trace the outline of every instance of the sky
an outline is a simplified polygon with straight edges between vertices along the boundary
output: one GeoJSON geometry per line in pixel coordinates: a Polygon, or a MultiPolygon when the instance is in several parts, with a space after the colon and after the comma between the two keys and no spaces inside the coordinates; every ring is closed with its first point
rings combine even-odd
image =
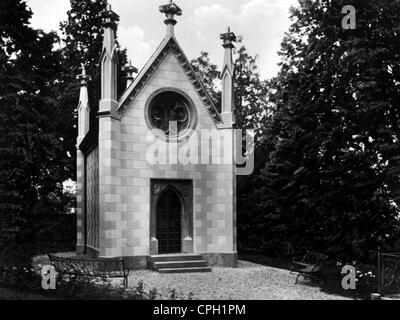
{"type": "MultiPolygon", "coordinates": [[[[202,50],[210,53],[211,62],[218,65],[222,65],[223,57],[223,50],[219,36],[222,32],[226,32],[228,25],[237,36],[242,35],[244,39],[244,44],[252,55],[259,55],[258,63],[260,75],[265,79],[275,76],[279,69],[277,65],[279,61],[278,51],[285,32],[289,29],[291,22],[289,18],[289,9],[291,5],[296,5],[297,0],[173,0],[183,11],[182,16],[176,17],[175,36],[189,59],[197,58],[202,50]]],[[[166,28],[163,22],[166,17],[158,11],[159,6],[168,3],[168,0],[108,0],[114,10],[120,17],[118,32],[118,41],[122,48],[127,48],[128,57],[132,60],[132,64],[140,70],[150,57],[164,37],[166,32],[166,28]]],[[[32,26],[47,31],[54,30],[58,31],[60,21],[66,20],[70,5],[69,0],[26,0],[33,13],[32,26]]]]}

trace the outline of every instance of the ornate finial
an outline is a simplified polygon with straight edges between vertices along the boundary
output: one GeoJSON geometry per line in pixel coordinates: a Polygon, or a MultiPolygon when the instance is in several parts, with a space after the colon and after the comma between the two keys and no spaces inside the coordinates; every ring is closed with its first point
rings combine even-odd
{"type": "Polygon", "coordinates": [[[227,32],[228,33],[224,33],[220,35],[220,39],[224,40],[223,41],[223,47],[226,48],[234,48],[234,46],[232,42],[236,42],[236,35],[232,32],[231,31],[229,26],[227,32]]]}
{"type": "Polygon", "coordinates": [[[129,62],[124,68],[128,75],[132,76],[133,73],[138,73],[138,69],[132,65],[132,61],[130,59],[129,62]]]}
{"type": "Polygon", "coordinates": [[[113,12],[110,4],[108,4],[106,9],[103,13],[102,17],[103,17],[102,23],[105,28],[109,27],[115,30],[117,27],[117,23],[119,20],[119,16],[114,12],[113,12]]]}
{"type": "Polygon", "coordinates": [[[182,15],[182,10],[171,0],[170,0],[168,4],[160,6],[159,9],[160,12],[165,14],[167,19],[164,20],[164,22],[167,26],[167,34],[173,34],[173,27],[177,22],[174,18],[175,15],[180,16],[182,15]]]}
{"type": "Polygon", "coordinates": [[[132,65],[132,63],[130,59],[129,62],[124,68],[127,74],[126,78],[127,80],[127,87],[133,82],[134,78],[133,74],[136,73],[138,73],[138,69],[132,65]]]}
{"type": "Polygon", "coordinates": [[[78,81],[80,81],[81,86],[86,86],[88,83],[88,81],[91,81],[91,77],[90,76],[86,74],[86,69],[84,64],[82,64],[82,73],[76,77],[78,81]]]}

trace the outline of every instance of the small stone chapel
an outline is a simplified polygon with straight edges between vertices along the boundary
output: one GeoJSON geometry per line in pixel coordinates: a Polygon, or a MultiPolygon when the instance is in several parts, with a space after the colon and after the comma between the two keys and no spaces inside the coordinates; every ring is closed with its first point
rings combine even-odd
{"type": "MultiPolygon", "coordinates": [[[[97,118],[98,124],[89,126],[90,104],[97,101],[88,101],[87,83],[90,79],[84,69],[79,77],[80,83],[80,95],[78,109],[77,167],[77,253],[97,258],[111,258],[122,257],[131,269],[161,268],[162,262],[170,272],[189,271],[206,271],[213,265],[237,267],[236,200],[236,179],[234,157],[233,61],[232,57],[233,43],[237,38],[231,31],[220,35],[224,52],[224,60],[221,74],[222,104],[219,112],[175,37],[174,30],[176,23],[175,16],[181,16],[182,10],[171,1],[160,7],[160,12],[165,14],[166,34],[157,49],[134,79],[133,74],[137,72],[132,66],[127,67],[128,76],[126,90],[121,97],[117,97],[117,58],[116,27],[120,17],[108,7],[103,18],[104,36],[101,57],[101,96],[97,118]],[[205,130],[216,130],[222,132],[230,145],[221,146],[225,161],[192,164],[174,163],[150,163],[147,154],[152,144],[148,137],[181,147],[200,137],[200,133],[205,130]]],[[[199,153],[203,144],[198,143],[199,153]]]]}

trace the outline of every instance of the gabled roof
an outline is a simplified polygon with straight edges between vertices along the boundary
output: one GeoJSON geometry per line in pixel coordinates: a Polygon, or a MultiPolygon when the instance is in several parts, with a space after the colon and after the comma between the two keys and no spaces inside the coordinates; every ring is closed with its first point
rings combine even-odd
{"type": "Polygon", "coordinates": [[[222,121],[221,117],[206,89],[196,74],[192,67],[190,62],[179,45],[175,37],[172,35],[163,40],[155,52],[140,72],[133,83],[130,85],[120,99],[117,110],[118,113],[121,117],[128,107],[130,102],[133,101],[145,84],[151,77],[161,64],[163,60],[167,57],[170,52],[174,54],[182,67],[186,75],[196,91],[212,119],[216,124],[220,124],[222,121]]]}

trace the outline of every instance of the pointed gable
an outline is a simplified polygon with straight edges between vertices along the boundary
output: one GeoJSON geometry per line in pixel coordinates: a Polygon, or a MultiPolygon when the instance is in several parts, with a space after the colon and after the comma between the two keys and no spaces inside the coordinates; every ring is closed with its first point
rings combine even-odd
{"type": "Polygon", "coordinates": [[[170,53],[174,54],[190,82],[200,98],[209,115],[216,124],[220,124],[222,121],[220,115],[202,82],[193,69],[190,62],[179,45],[175,37],[172,35],[163,40],[155,52],[140,72],[135,80],[127,89],[121,98],[117,109],[118,115],[123,116],[131,101],[133,101],[140,91],[155,72],[164,60],[170,53]]]}

